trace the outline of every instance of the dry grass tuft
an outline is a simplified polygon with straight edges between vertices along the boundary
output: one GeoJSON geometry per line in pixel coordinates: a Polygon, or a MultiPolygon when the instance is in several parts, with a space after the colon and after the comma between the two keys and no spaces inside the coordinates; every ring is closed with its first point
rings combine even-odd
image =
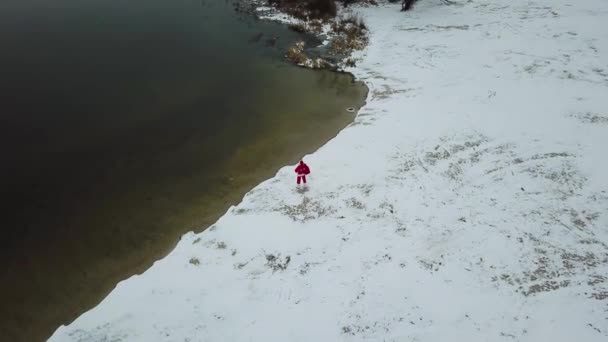
{"type": "Polygon", "coordinates": [[[269,4],[278,8],[282,11],[294,17],[301,19],[327,19],[335,17],[337,13],[336,5],[334,0],[269,0],[269,4]]]}
{"type": "Polygon", "coordinates": [[[303,41],[298,41],[300,42],[296,42],[293,46],[288,49],[286,54],[286,58],[294,63],[299,65],[303,65],[309,59],[303,52],[305,44],[303,41]]]}
{"type": "Polygon", "coordinates": [[[354,15],[336,19],[331,25],[332,30],[336,35],[331,41],[330,49],[333,54],[347,54],[355,50],[359,50],[364,49],[368,42],[367,33],[367,27],[363,20],[359,17],[354,15]]]}
{"type": "Polygon", "coordinates": [[[307,56],[304,52],[304,48],[305,44],[303,41],[299,41],[289,48],[287,52],[285,57],[292,62],[297,65],[306,67],[314,69],[320,69],[329,66],[329,63],[324,60],[320,58],[312,59],[307,56]]]}

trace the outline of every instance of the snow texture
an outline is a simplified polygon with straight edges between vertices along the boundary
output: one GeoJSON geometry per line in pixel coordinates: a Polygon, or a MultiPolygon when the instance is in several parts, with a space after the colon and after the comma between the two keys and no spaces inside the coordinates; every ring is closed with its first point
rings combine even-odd
{"type": "Polygon", "coordinates": [[[175,250],[144,273],[124,281],[96,307],[54,333],[49,341],[278,341],[608,341],[608,31],[608,3],[604,0],[474,0],[447,5],[438,0],[420,1],[412,12],[399,12],[400,5],[382,3],[377,7],[353,7],[370,29],[370,46],[356,55],[357,67],[348,69],[370,86],[368,102],[350,126],[319,150],[305,158],[312,170],[307,187],[295,187],[294,165],[282,169],[273,178],[257,186],[205,233],[184,235],[175,250]]]}

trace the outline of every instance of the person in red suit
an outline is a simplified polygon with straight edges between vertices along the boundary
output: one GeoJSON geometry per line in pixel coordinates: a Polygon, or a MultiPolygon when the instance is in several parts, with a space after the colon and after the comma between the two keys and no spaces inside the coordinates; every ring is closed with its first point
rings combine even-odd
{"type": "Polygon", "coordinates": [[[296,167],[295,172],[297,175],[297,184],[299,185],[302,179],[305,185],[306,183],[306,175],[310,174],[310,169],[307,164],[306,164],[302,161],[300,161],[299,165],[296,167]]]}

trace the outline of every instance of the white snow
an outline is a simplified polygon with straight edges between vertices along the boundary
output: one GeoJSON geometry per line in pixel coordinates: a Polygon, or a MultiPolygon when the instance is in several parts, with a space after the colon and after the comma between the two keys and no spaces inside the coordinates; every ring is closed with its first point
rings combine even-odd
{"type": "Polygon", "coordinates": [[[303,23],[303,21],[288,14],[279,11],[276,7],[264,5],[267,2],[264,0],[250,0],[251,4],[257,6],[256,9],[257,12],[256,15],[257,18],[263,20],[273,21],[285,24],[298,24],[303,23]]]}
{"type": "Polygon", "coordinates": [[[354,7],[370,28],[370,46],[358,55],[357,67],[349,70],[371,87],[368,102],[351,125],[322,148],[305,158],[312,171],[307,188],[296,189],[293,166],[282,168],[275,177],[259,185],[209,229],[201,234],[186,234],[172,253],[142,274],[121,282],[101,304],[55,332],[50,341],[550,341],[608,341],[608,30],[608,2],[603,0],[473,0],[448,6],[437,0],[421,0],[411,13],[399,12],[400,4],[382,4],[377,7],[354,7]],[[195,257],[201,264],[189,263],[195,257]]]}

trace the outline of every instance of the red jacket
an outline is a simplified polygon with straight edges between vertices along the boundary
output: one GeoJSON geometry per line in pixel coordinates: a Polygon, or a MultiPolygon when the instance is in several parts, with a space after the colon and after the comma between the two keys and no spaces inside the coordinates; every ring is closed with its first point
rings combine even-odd
{"type": "Polygon", "coordinates": [[[307,164],[300,162],[300,164],[296,167],[295,172],[299,175],[306,175],[310,174],[310,170],[307,164]]]}

